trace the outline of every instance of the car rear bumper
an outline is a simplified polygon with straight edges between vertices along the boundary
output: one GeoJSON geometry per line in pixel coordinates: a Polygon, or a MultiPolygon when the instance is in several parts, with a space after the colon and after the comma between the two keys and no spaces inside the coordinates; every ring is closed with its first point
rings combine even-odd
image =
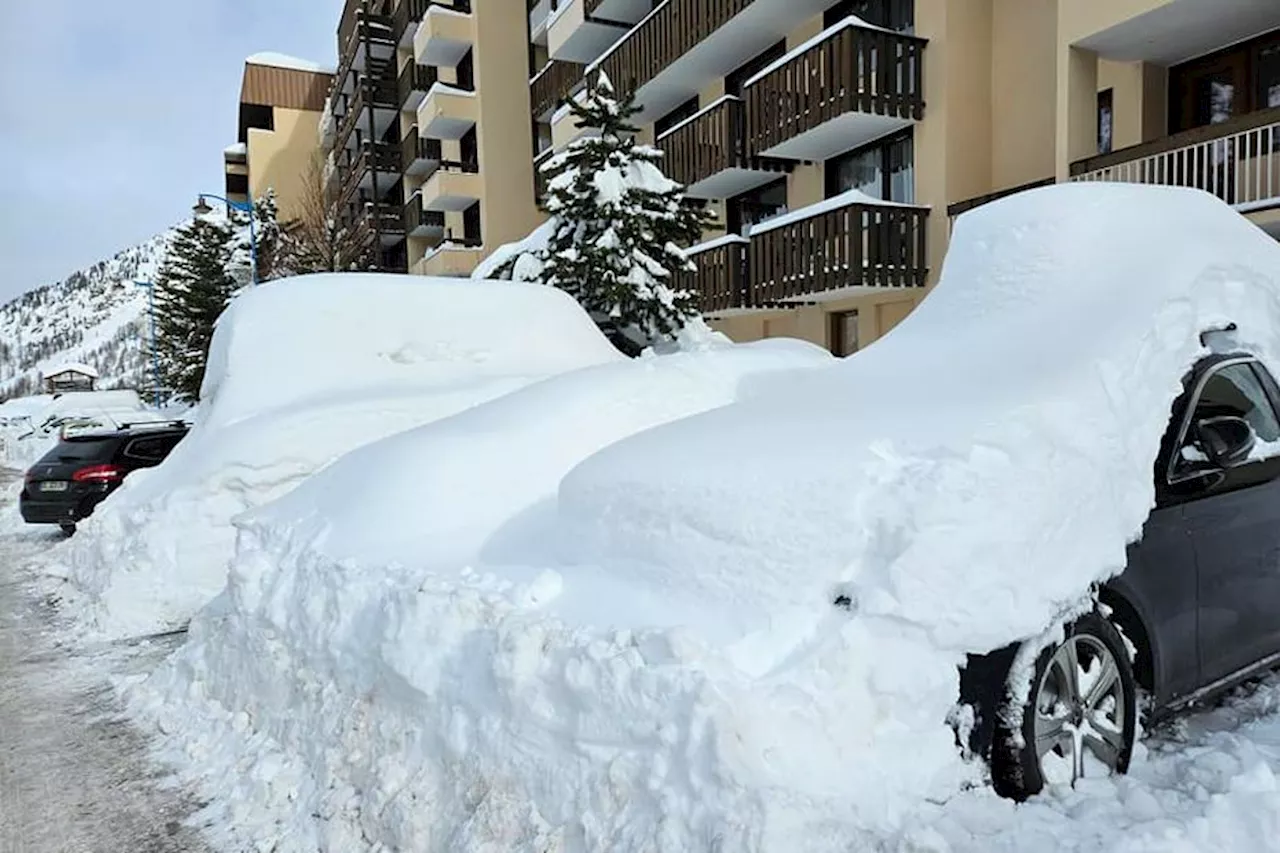
{"type": "Polygon", "coordinates": [[[26,523],[37,524],[67,524],[77,522],[89,516],[97,505],[114,489],[94,485],[87,491],[78,490],[52,495],[44,495],[25,490],[20,494],[19,505],[20,514],[26,523]]]}

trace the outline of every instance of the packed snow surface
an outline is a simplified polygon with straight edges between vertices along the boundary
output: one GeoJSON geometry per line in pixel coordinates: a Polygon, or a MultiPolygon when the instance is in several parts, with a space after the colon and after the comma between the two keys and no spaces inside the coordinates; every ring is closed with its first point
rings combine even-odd
{"type": "Polygon", "coordinates": [[[557,290],[530,285],[371,274],[328,274],[285,279],[242,292],[220,319],[213,339],[197,424],[160,467],[131,475],[58,555],[89,624],[111,636],[148,633],[183,623],[223,587],[235,536],[231,521],[239,513],[285,493],[341,455],[361,445],[452,414],[554,374],[622,359],[575,303],[557,290]]]}
{"type": "MultiPolygon", "coordinates": [[[[1151,470],[1181,378],[1203,352],[1200,333],[1236,322],[1235,343],[1276,369],[1280,326],[1280,247],[1212,196],[1188,190],[1093,184],[1058,186],[1015,195],[959,217],[938,288],[883,341],[833,366],[759,377],[731,403],[614,441],[563,476],[553,506],[531,495],[487,517],[504,464],[558,448],[545,440],[491,455],[510,429],[490,438],[425,429],[402,446],[422,466],[433,446],[474,454],[475,491],[459,487],[430,544],[408,532],[387,547],[354,522],[378,481],[438,512],[445,487],[411,488],[388,445],[368,452],[363,490],[350,499],[301,493],[248,519],[223,594],[194,621],[189,645],[136,696],[189,759],[208,762],[200,775],[219,812],[262,846],[282,850],[729,851],[961,850],[1028,849],[1065,835],[1066,807],[1042,800],[1039,831],[1004,835],[989,823],[1012,810],[987,791],[960,793],[982,770],[961,760],[949,725],[963,656],[1038,635],[1086,600],[1092,583],[1121,571],[1153,502],[1151,470]],[[493,548],[490,529],[532,499],[537,508],[493,548]]],[[[1277,818],[1273,766],[1241,749],[1188,770],[1200,786],[1160,782],[1165,769],[1106,784],[1112,824],[1133,849],[1193,849],[1219,835],[1243,849],[1273,841],[1277,818]],[[1179,836],[1164,819],[1179,812],[1203,815],[1202,825],[1179,836]]],[[[562,427],[598,437],[609,406],[577,405],[562,427]]],[[[449,459],[438,483],[461,482],[464,464],[449,459]]]]}

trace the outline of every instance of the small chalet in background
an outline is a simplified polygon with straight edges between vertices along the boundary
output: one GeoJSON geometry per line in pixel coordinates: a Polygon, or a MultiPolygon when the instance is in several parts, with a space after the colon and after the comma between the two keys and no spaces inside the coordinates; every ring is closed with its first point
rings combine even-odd
{"type": "Polygon", "coordinates": [[[80,363],[67,363],[52,369],[44,375],[45,391],[50,394],[57,394],[68,392],[93,391],[99,374],[93,367],[80,363]]]}

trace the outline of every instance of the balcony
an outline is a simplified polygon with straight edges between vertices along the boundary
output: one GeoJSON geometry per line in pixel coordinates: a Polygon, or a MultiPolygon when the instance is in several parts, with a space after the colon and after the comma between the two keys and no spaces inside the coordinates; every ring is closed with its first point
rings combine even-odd
{"type": "Polygon", "coordinates": [[[414,264],[410,271],[412,274],[442,277],[469,277],[483,257],[484,251],[478,240],[449,238],[429,251],[425,256],[414,264]]]}
{"type": "Polygon", "coordinates": [[[459,140],[477,124],[479,111],[476,93],[437,81],[430,89],[418,110],[417,122],[425,138],[459,140]]]}
{"type": "Polygon", "coordinates": [[[792,51],[743,84],[747,108],[747,144],[750,154],[818,161],[905,127],[923,116],[923,62],[925,39],[862,26],[847,19],[792,51]]]}
{"type": "Polygon", "coordinates": [[[401,143],[401,163],[404,174],[416,177],[427,177],[438,168],[442,160],[442,146],[440,140],[423,138],[419,135],[417,125],[412,125],[401,143]]]}
{"type": "Polygon", "coordinates": [[[463,212],[483,196],[483,183],[475,163],[460,163],[444,161],[421,188],[424,209],[428,211],[438,211],[463,212]]]}
{"type": "Polygon", "coordinates": [[[358,217],[354,228],[356,240],[360,241],[377,238],[383,247],[393,246],[405,238],[403,208],[399,203],[383,202],[371,202],[364,202],[357,215],[358,217]]]}
{"type": "Polygon", "coordinates": [[[924,287],[927,275],[926,232],[928,208],[876,202],[855,190],[812,206],[765,221],[751,228],[748,261],[750,276],[745,307],[765,307],[793,301],[836,299],[891,287],[924,287]]]}
{"type": "Polygon", "coordinates": [[[339,122],[336,149],[357,147],[358,141],[354,131],[358,129],[363,131],[365,139],[380,139],[396,119],[399,111],[395,81],[380,80],[375,82],[363,77],[353,96],[349,97],[345,112],[339,122]]]}
{"type": "Polygon", "coordinates": [[[549,21],[547,36],[548,53],[556,60],[585,63],[596,59],[627,33],[631,27],[649,13],[652,7],[650,0],[560,0],[561,7],[549,21]]]}
{"type": "Polygon", "coordinates": [[[747,156],[745,142],[745,112],[742,100],[732,96],[725,96],[657,138],[655,145],[664,151],[663,168],[669,177],[685,185],[687,195],[694,198],[716,199],[730,197],[762,185],[776,178],[778,173],[791,170],[788,163],[747,156]]]}
{"type": "Polygon", "coordinates": [[[405,206],[404,217],[404,224],[406,235],[410,237],[441,239],[445,233],[445,214],[441,211],[428,211],[424,209],[421,192],[414,192],[405,206]]]}
{"type": "Polygon", "coordinates": [[[716,78],[725,76],[775,43],[778,39],[831,5],[831,0],[781,0],[777,2],[756,2],[752,0],[669,0],[657,7],[587,69],[590,77],[597,69],[605,71],[620,93],[635,92],[643,109],[634,120],[643,123],[653,121],[704,90],[716,78]]]}
{"type": "Polygon", "coordinates": [[[545,44],[546,31],[550,17],[552,0],[526,0],[530,38],[533,43],[545,44]]]}
{"type": "Polygon", "coordinates": [[[384,63],[394,59],[396,46],[395,23],[393,17],[367,14],[362,10],[357,10],[353,24],[349,30],[343,34],[338,69],[335,79],[338,90],[344,90],[347,78],[352,71],[364,71],[368,69],[371,59],[376,63],[384,63]]]}
{"type": "Polygon", "coordinates": [[[415,62],[410,62],[404,67],[399,76],[397,82],[398,101],[402,110],[415,111],[419,108],[427,93],[438,78],[437,70],[433,67],[420,65],[415,62]]]}
{"type": "Polygon", "coordinates": [[[1198,188],[1213,194],[1243,213],[1280,206],[1280,108],[1271,108],[1233,118],[1223,123],[1198,128],[1071,164],[1071,181],[1110,181],[1198,188]]]}
{"type": "Polygon", "coordinates": [[[411,50],[418,25],[427,11],[428,0],[397,0],[393,13],[394,31],[399,48],[411,50]]]}
{"type": "Polygon", "coordinates": [[[547,121],[554,112],[576,89],[585,86],[584,71],[586,67],[578,63],[550,60],[530,82],[532,111],[535,121],[547,121]]]}
{"type": "Polygon", "coordinates": [[[470,3],[460,3],[453,6],[432,2],[428,6],[413,41],[414,55],[417,62],[423,65],[453,67],[458,65],[474,44],[474,18],[470,13],[470,3]]]}
{"type": "Polygon", "coordinates": [[[365,142],[345,169],[340,170],[343,175],[338,197],[340,204],[350,198],[359,190],[371,196],[381,198],[399,179],[401,169],[400,152],[396,146],[386,143],[372,144],[365,142]]]}
{"type": "Polygon", "coordinates": [[[745,306],[747,302],[747,255],[750,241],[737,235],[729,235],[689,249],[689,256],[698,268],[693,272],[679,272],[673,278],[673,284],[680,289],[693,291],[698,294],[700,311],[705,314],[721,313],[745,306]]]}

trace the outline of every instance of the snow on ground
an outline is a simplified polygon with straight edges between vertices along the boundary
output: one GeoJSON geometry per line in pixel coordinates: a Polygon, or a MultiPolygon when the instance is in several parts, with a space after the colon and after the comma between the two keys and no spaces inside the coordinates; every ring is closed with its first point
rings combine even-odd
{"type": "Polygon", "coordinates": [[[222,589],[236,534],[230,521],[239,513],[285,493],[347,451],[391,434],[436,420],[560,372],[622,359],[575,304],[558,291],[531,285],[426,279],[376,274],[307,276],[278,281],[243,293],[220,319],[212,346],[197,425],[159,468],[133,473],[55,557],[51,570],[70,578],[71,595],[87,624],[111,637],[144,634],[181,624],[222,589]]]}
{"type": "MultiPolygon", "coordinates": [[[[345,521],[370,495],[296,497],[247,519],[225,591],[193,623],[189,644],[133,697],[169,736],[168,746],[215,801],[208,815],[275,850],[734,851],[1067,849],[1163,850],[1275,848],[1280,822],[1274,681],[1231,714],[1261,706],[1269,716],[1228,733],[1190,733],[1191,747],[1136,759],[1134,776],[1011,806],[981,787],[982,768],[961,761],[949,725],[963,656],[1038,635],[1086,598],[1091,583],[1118,572],[1152,505],[1151,468],[1183,375],[1201,353],[1200,332],[1235,321],[1239,345],[1280,366],[1280,246],[1203,192],[1118,185],[1066,185],[1019,194],[960,217],[938,289],[882,342],[836,365],[758,381],[733,403],[620,439],[581,462],[562,479],[555,504],[460,572],[451,567],[489,538],[474,533],[434,572],[414,534],[371,543],[345,521]],[[848,611],[830,605],[837,593],[852,600],[848,611]]],[[[475,452],[476,494],[458,487],[453,518],[470,519],[469,500],[482,507],[512,457],[485,458],[502,436],[452,444],[445,427],[417,438],[475,452]]],[[[388,483],[380,505],[416,500],[423,487],[398,473],[399,455],[369,452],[361,483],[388,483]]],[[[449,530],[431,527],[433,553],[450,551],[449,530]]]]}

